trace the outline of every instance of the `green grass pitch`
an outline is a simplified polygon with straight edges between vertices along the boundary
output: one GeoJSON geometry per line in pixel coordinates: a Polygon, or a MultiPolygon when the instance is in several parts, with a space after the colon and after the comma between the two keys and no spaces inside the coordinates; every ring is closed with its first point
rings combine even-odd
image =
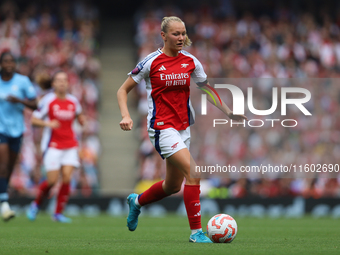
{"type": "MultiPolygon", "coordinates": [[[[133,233],[127,230],[125,218],[116,218],[104,215],[99,217],[90,218],[82,217],[75,217],[72,224],[63,224],[52,222],[46,214],[41,214],[35,222],[29,222],[23,215],[7,223],[0,222],[0,254],[4,255],[27,254],[60,254],[64,255],[89,254],[108,254],[121,255],[136,254],[141,255],[162,254],[214,254],[300,254],[340,254],[340,221],[332,218],[318,219],[309,218],[295,219],[270,219],[236,218],[238,225],[238,234],[235,240],[230,244],[197,244],[188,242],[190,233],[187,220],[185,217],[170,216],[159,218],[140,217],[138,228],[133,233]]],[[[202,217],[203,226],[208,222],[209,218],[202,217]]]]}

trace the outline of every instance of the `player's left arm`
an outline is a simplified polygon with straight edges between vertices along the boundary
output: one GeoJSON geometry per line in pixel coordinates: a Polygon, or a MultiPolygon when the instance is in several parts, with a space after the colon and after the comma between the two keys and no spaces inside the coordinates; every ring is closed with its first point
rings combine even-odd
{"type": "Polygon", "coordinates": [[[26,107],[31,109],[32,110],[36,110],[37,108],[37,102],[36,98],[34,99],[22,99],[15,97],[11,95],[10,95],[6,98],[7,100],[8,101],[12,103],[20,103],[24,105],[26,107]]]}
{"type": "Polygon", "coordinates": [[[204,81],[206,82],[197,83],[197,84],[202,91],[204,93],[208,94],[207,98],[210,103],[211,103],[219,109],[229,117],[230,119],[238,121],[247,120],[249,119],[244,115],[237,115],[233,114],[233,112],[225,103],[215,92],[209,84],[208,81],[204,81]]]}
{"type": "Polygon", "coordinates": [[[79,99],[74,98],[75,108],[75,110],[76,118],[80,125],[84,127],[86,123],[86,117],[83,111],[81,104],[78,100],[79,99]]]}
{"type": "Polygon", "coordinates": [[[22,81],[19,86],[21,86],[21,89],[23,93],[23,98],[16,97],[12,95],[10,95],[5,99],[8,101],[12,103],[20,103],[24,105],[24,106],[33,110],[36,110],[37,108],[37,97],[36,92],[33,85],[29,79],[28,77],[24,77],[22,81]]]}
{"type": "Polygon", "coordinates": [[[77,115],[76,118],[80,125],[83,126],[85,125],[86,121],[86,116],[82,113],[81,113],[77,115]]]}

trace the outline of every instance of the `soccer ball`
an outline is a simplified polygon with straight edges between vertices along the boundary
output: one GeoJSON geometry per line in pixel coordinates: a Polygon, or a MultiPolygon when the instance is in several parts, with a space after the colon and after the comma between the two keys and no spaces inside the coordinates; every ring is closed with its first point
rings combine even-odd
{"type": "Polygon", "coordinates": [[[235,220],[229,215],[225,214],[217,214],[210,219],[207,225],[207,232],[208,236],[213,242],[218,243],[229,243],[233,241],[236,236],[237,232],[237,224],[235,220]]]}

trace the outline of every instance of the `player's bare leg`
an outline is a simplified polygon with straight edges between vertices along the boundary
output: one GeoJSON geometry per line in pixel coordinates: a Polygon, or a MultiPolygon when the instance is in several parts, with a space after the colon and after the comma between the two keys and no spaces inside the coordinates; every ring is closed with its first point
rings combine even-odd
{"type": "Polygon", "coordinates": [[[62,213],[67,202],[69,197],[70,189],[70,183],[72,176],[74,167],[69,165],[65,165],[61,167],[62,179],[62,183],[59,190],[57,198],[57,203],[55,212],[53,216],[53,220],[58,222],[65,223],[70,223],[73,221],[69,218],[65,217],[62,213]]]}
{"type": "Polygon", "coordinates": [[[26,212],[26,215],[29,220],[34,221],[39,211],[39,209],[44,200],[47,198],[50,190],[58,181],[60,173],[60,171],[58,170],[49,170],[46,175],[47,175],[47,180],[43,181],[39,186],[39,189],[38,194],[36,198],[30,205],[30,206],[26,212]]]}
{"type": "Polygon", "coordinates": [[[168,194],[174,194],[180,191],[184,178],[184,176],[182,172],[167,159],[166,162],[166,175],[165,179],[163,183],[163,190],[168,194]]]}
{"type": "Polygon", "coordinates": [[[200,197],[199,199],[200,191],[200,176],[190,169],[195,169],[196,164],[187,148],[185,148],[170,156],[167,160],[174,166],[181,171],[183,175],[186,179],[183,196],[189,222],[190,228],[192,232],[189,240],[190,242],[205,243],[212,243],[210,239],[206,237],[202,230],[201,223],[200,197]]]}
{"type": "Polygon", "coordinates": [[[130,231],[134,231],[137,227],[138,223],[138,218],[140,211],[141,206],[155,202],[160,200],[172,194],[176,193],[180,191],[184,176],[181,171],[174,166],[168,161],[166,161],[167,166],[166,169],[166,177],[164,181],[157,182],[153,185],[147,190],[138,196],[137,194],[130,194],[127,199],[127,203],[129,204],[129,214],[127,220],[127,225],[130,231]]]}

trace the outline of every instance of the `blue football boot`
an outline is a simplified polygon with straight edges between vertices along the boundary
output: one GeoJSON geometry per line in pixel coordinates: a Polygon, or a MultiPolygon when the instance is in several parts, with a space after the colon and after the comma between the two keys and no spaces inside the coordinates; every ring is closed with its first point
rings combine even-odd
{"type": "Polygon", "coordinates": [[[213,243],[205,234],[201,229],[200,231],[199,231],[194,234],[190,235],[189,242],[198,243],[213,243]]]}
{"type": "Polygon", "coordinates": [[[134,193],[131,193],[127,198],[127,203],[129,206],[129,213],[127,219],[127,224],[128,228],[130,231],[134,231],[137,227],[138,223],[138,217],[141,212],[140,207],[141,206],[136,205],[135,200],[138,195],[134,193]]]}

